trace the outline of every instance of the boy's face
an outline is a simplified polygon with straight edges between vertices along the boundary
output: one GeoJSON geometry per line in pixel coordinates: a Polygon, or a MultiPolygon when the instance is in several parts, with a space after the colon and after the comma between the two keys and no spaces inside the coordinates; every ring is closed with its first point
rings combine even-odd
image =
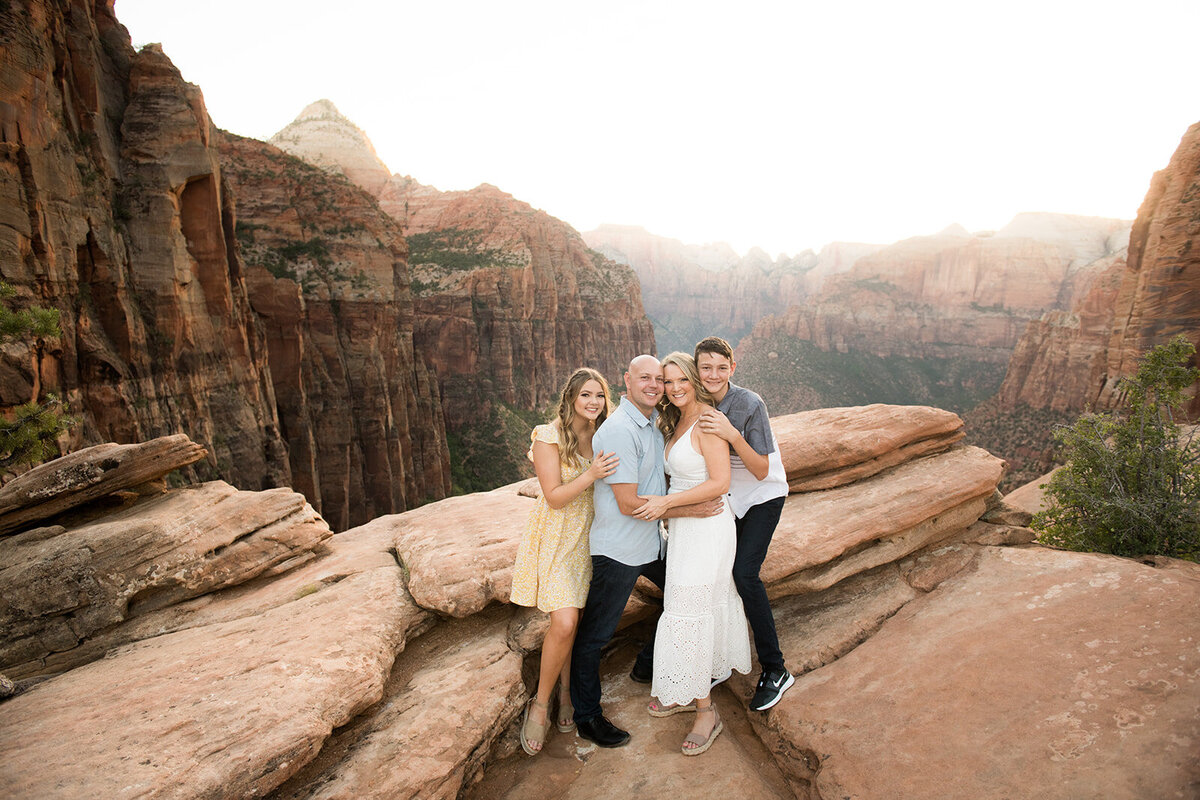
{"type": "Polygon", "coordinates": [[[736,368],[736,362],[732,361],[724,356],[716,353],[702,352],[699,356],[697,364],[701,382],[709,393],[715,395],[723,395],[736,368]]]}

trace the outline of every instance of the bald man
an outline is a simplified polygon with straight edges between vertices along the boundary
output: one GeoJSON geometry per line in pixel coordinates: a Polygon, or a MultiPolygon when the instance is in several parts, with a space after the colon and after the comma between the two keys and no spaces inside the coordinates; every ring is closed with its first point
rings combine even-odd
{"type": "MultiPolygon", "coordinates": [[[[660,555],[659,523],[630,516],[644,502],[638,496],[667,494],[664,460],[664,438],[655,424],[658,414],[656,406],[664,392],[662,366],[654,356],[641,355],[633,359],[624,375],[626,393],[616,411],[611,414],[592,437],[593,452],[615,453],[621,461],[613,474],[594,484],[594,520],[590,530],[592,578],[574,644],[571,665],[571,695],[578,735],[603,747],[622,747],[631,736],[606,718],[601,707],[600,661],[603,647],[611,640],[638,577],[644,575],[661,589],[665,582],[665,564],[660,555]]],[[[639,654],[630,677],[640,682],[649,682],[653,660],[653,637],[639,654]]],[[[709,517],[721,511],[720,499],[708,503],[674,509],[667,516],[709,517]]]]}

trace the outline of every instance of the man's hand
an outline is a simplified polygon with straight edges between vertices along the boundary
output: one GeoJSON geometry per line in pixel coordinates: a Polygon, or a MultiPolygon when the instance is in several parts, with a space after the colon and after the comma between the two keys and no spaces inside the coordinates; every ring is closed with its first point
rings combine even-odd
{"type": "Polygon", "coordinates": [[[671,518],[680,518],[684,517],[705,518],[720,515],[724,506],[723,496],[700,503],[677,507],[670,510],[667,516],[671,518]]]}
{"type": "Polygon", "coordinates": [[[709,408],[700,415],[699,424],[702,432],[715,435],[727,442],[732,443],[736,437],[742,436],[734,427],[723,413],[718,410],[709,408]]]}

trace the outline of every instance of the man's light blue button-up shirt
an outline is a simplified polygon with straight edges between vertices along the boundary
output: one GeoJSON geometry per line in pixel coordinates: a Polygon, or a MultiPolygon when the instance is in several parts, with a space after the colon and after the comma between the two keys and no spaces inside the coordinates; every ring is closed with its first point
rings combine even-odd
{"type": "Polygon", "coordinates": [[[630,566],[639,566],[658,559],[660,543],[658,522],[642,520],[622,514],[612,489],[611,484],[636,484],[638,495],[665,495],[667,490],[664,466],[664,438],[654,423],[659,412],[654,411],[648,420],[628,398],[622,398],[620,406],[597,430],[592,439],[593,452],[616,453],[621,461],[613,474],[594,485],[594,501],[595,515],[590,531],[590,549],[592,555],[602,555],[630,566]]]}

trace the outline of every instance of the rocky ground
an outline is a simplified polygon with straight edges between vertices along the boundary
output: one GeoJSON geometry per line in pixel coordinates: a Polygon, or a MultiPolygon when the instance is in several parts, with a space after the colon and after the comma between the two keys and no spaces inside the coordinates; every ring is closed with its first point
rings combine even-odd
{"type": "Polygon", "coordinates": [[[740,795],[807,798],[966,797],[1196,797],[1200,788],[1200,621],[1200,568],[1187,562],[1134,560],[1055,551],[1032,544],[1026,523],[1037,493],[1004,505],[995,494],[1003,462],[960,442],[956,416],[933,409],[874,406],[794,415],[774,421],[794,489],[764,569],[795,687],[765,715],[745,710],[755,676],[735,676],[715,694],[728,726],[711,751],[694,760],[677,754],[690,720],[645,715],[646,689],[626,677],[636,642],[653,622],[654,592],[637,589],[605,666],[606,708],[634,739],[618,751],[596,749],[573,734],[553,734],[543,755],[530,759],[516,745],[516,724],[534,682],[544,614],[509,606],[510,569],[531,500],[521,484],[445,500],[334,535],[299,495],[283,490],[240,492],[218,482],[164,492],[159,476],[204,454],[180,441],[83,451],[0,489],[0,518],[21,517],[0,539],[0,692],[16,692],[0,703],[0,794],[6,797],[516,797],[522,794],[579,799],[659,789],[699,797],[740,795]]]}

